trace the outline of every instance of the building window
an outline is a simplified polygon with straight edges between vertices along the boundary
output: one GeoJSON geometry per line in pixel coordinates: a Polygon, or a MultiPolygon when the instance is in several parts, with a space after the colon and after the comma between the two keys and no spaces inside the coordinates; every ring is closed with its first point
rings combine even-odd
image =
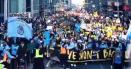
{"type": "Polygon", "coordinates": [[[19,0],[8,0],[9,2],[9,12],[12,13],[17,13],[18,11],[18,6],[19,8],[18,1],[19,0]]]}
{"type": "Polygon", "coordinates": [[[4,0],[0,0],[0,13],[4,13],[4,0]]]}
{"type": "Polygon", "coordinates": [[[31,10],[31,0],[26,0],[26,12],[30,12],[31,10]]]}

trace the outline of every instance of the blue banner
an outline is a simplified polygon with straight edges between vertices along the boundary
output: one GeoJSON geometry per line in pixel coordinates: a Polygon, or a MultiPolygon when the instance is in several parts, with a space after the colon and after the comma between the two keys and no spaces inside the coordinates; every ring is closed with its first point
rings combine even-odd
{"type": "Polygon", "coordinates": [[[49,31],[45,31],[43,34],[45,39],[44,40],[44,46],[48,46],[50,43],[50,38],[51,40],[50,35],[50,31],[48,30],[49,31]]]}
{"type": "Polygon", "coordinates": [[[75,25],[75,30],[76,32],[80,32],[80,28],[81,24],[77,23],[75,25]]]}
{"type": "Polygon", "coordinates": [[[8,22],[7,31],[7,36],[10,37],[18,37],[30,39],[32,38],[32,26],[26,23],[26,22],[19,19],[15,19],[13,20],[12,20],[8,22]]]}

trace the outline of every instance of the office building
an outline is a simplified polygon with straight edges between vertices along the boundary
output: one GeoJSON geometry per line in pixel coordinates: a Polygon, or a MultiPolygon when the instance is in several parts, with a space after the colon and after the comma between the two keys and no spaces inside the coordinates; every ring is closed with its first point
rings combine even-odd
{"type": "Polygon", "coordinates": [[[4,20],[4,0],[0,0],[0,22],[3,22],[4,20]]]}

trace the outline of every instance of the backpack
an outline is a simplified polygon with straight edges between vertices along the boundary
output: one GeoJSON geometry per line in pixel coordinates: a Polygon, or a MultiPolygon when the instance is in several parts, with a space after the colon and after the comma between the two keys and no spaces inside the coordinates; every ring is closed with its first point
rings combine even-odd
{"type": "Polygon", "coordinates": [[[122,63],[122,59],[120,55],[116,55],[114,59],[114,63],[117,64],[121,64],[122,63]]]}

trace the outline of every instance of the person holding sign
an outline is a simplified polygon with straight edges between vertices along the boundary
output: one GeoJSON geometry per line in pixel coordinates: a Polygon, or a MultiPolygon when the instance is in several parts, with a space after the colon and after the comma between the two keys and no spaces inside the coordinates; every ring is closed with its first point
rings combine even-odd
{"type": "Polygon", "coordinates": [[[67,58],[67,49],[65,48],[67,44],[65,43],[61,46],[60,51],[61,57],[60,55],[61,59],[61,62],[64,68],[65,66],[66,68],[67,58]]]}

